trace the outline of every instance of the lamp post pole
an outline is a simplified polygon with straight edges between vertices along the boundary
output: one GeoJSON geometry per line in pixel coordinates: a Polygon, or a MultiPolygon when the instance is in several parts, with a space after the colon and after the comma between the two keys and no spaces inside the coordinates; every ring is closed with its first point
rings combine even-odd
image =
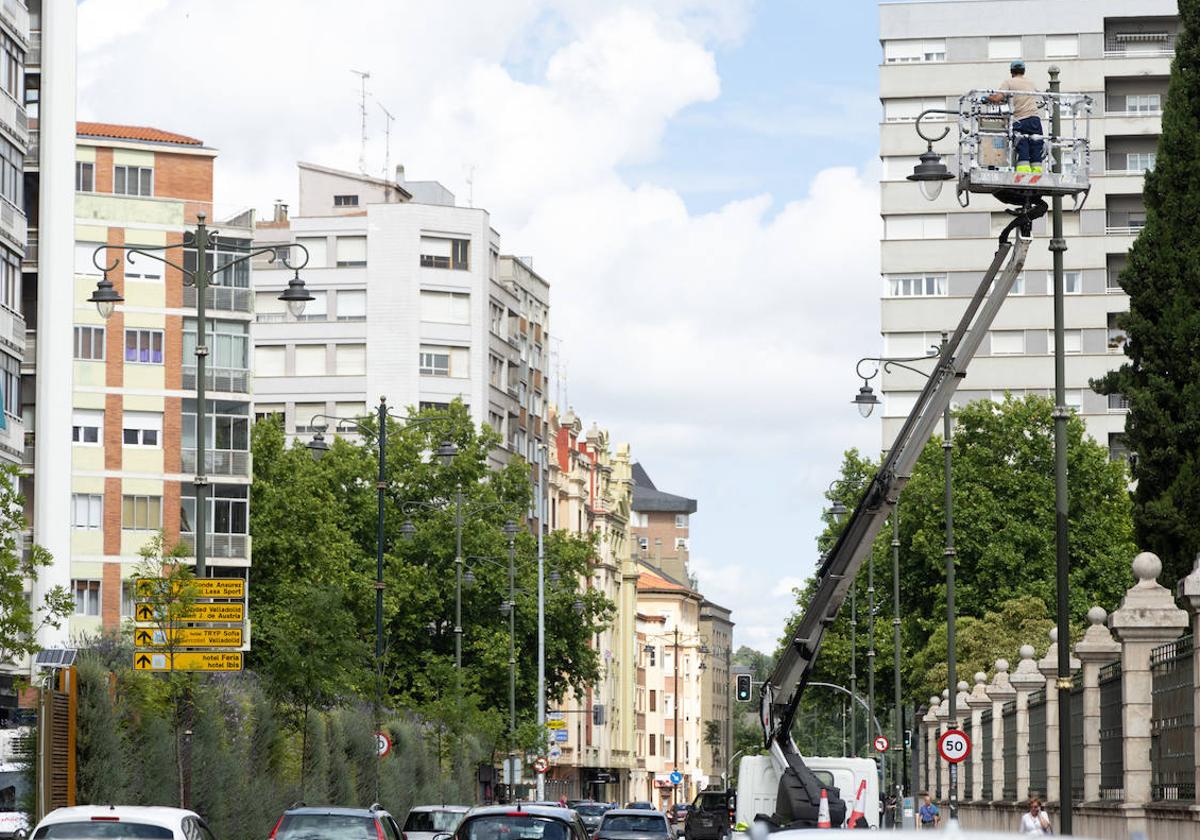
{"type": "MultiPolygon", "coordinates": [[[[1072,834],[1072,773],[1070,695],[1071,689],[1069,607],[1069,567],[1067,461],[1067,424],[1068,410],[1065,403],[1064,276],[1064,254],[1067,249],[1063,231],[1062,197],[1055,194],[1052,198],[1052,235],[1049,247],[1053,262],[1055,355],[1055,398],[1054,421],[1057,621],[1057,675],[1060,772],[1059,776],[1060,830],[1063,835],[1072,834]]],[[[1061,128],[1061,107],[1056,97],[1052,104],[1051,136],[1058,138],[1061,128]]],[[[1060,91],[1059,68],[1052,65],[1049,69],[1050,92],[1056,94],[1060,91]]],[[[1053,147],[1053,171],[1058,174],[1062,171],[1061,146],[1053,147]]]]}
{"type": "MultiPolygon", "coordinates": [[[[943,444],[944,464],[945,544],[944,553],[947,594],[947,661],[949,690],[948,699],[948,728],[957,728],[956,696],[957,692],[955,618],[955,556],[953,518],[952,473],[952,421],[950,408],[946,407],[943,418],[944,436],[943,444]]],[[[949,808],[951,821],[958,821],[958,763],[949,763],[949,808]]],[[[943,348],[947,337],[943,334],[943,348]]]]}
{"type": "MultiPolygon", "coordinates": [[[[857,672],[856,668],[857,648],[856,578],[851,585],[851,611],[850,618],[851,640],[850,672],[849,677],[851,695],[857,695],[857,672]]],[[[849,755],[854,756],[858,755],[857,740],[856,711],[852,702],[849,706],[850,717],[849,722],[849,755]]]]}
{"type": "Polygon", "coordinates": [[[462,617],[462,588],[463,566],[462,539],[463,522],[462,515],[462,489],[460,484],[456,486],[455,501],[455,622],[454,630],[455,636],[455,665],[457,677],[457,685],[461,697],[462,639],[463,634],[462,617]]]}
{"type": "MultiPolygon", "coordinates": [[[[539,737],[544,737],[546,720],[545,661],[546,654],[545,637],[545,568],[544,545],[545,491],[544,485],[546,461],[546,450],[544,445],[537,448],[538,455],[536,467],[538,471],[536,517],[537,521],[537,581],[538,617],[537,638],[538,649],[537,668],[537,721],[539,737]]],[[[537,773],[537,801],[545,801],[545,773],[537,773]]]]}
{"type": "Polygon", "coordinates": [[[516,721],[516,699],[515,695],[516,673],[515,638],[515,540],[517,528],[514,523],[510,522],[505,525],[505,531],[508,537],[509,623],[510,638],[509,654],[509,743],[511,780],[515,785],[516,773],[515,749],[516,721]]]}
{"type": "MultiPolygon", "coordinates": [[[[673,710],[674,714],[673,759],[673,770],[679,772],[679,763],[678,759],[680,735],[679,726],[679,710],[681,699],[679,692],[679,630],[678,625],[674,631],[674,652],[673,656],[674,686],[673,690],[674,694],[673,710]]],[[[672,787],[672,804],[678,804],[678,784],[672,787]]]]}
{"type": "Polygon", "coordinates": [[[197,373],[196,387],[197,403],[196,443],[197,447],[196,470],[194,481],[196,503],[195,518],[195,570],[197,577],[204,578],[207,574],[207,515],[206,436],[207,432],[206,373],[208,349],[206,345],[207,316],[206,309],[206,293],[209,281],[207,262],[208,236],[204,213],[199,213],[197,228],[194,234],[197,259],[194,281],[197,292],[197,333],[195,350],[197,373]]]}
{"type": "Polygon", "coordinates": [[[893,640],[895,743],[902,753],[902,758],[895,777],[896,807],[894,826],[899,829],[902,825],[901,813],[903,806],[905,780],[907,765],[907,748],[904,742],[904,722],[902,698],[901,650],[900,585],[900,568],[899,559],[900,535],[899,500],[892,511],[892,538],[891,542],[893,581],[893,640]]]}

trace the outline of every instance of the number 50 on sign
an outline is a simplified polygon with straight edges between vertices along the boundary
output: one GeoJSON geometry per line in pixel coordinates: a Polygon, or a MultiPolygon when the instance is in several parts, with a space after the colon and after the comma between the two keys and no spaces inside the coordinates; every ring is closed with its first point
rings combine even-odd
{"type": "Polygon", "coordinates": [[[970,739],[964,731],[956,729],[951,729],[943,732],[938,741],[938,750],[942,758],[951,763],[960,763],[969,756],[971,748],[970,739]]]}

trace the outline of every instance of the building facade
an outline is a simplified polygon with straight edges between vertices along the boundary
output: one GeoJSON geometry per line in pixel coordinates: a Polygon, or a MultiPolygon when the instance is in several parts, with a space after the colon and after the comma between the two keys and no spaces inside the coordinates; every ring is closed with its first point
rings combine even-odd
{"type": "Polygon", "coordinates": [[[700,606],[699,629],[705,650],[701,665],[701,695],[703,726],[701,737],[702,754],[701,767],[709,788],[725,787],[730,777],[731,769],[729,761],[732,754],[732,684],[733,626],[731,610],[705,598],[700,606]]]}
{"type": "MultiPolygon", "coordinates": [[[[1010,60],[1024,58],[1028,77],[1041,91],[1048,88],[1048,67],[1059,66],[1063,91],[1088,93],[1096,100],[1091,120],[1092,188],[1083,209],[1065,211],[1065,342],[1067,403],[1083,418],[1090,436],[1108,445],[1112,458],[1124,457],[1125,400],[1119,395],[1097,395],[1087,383],[1123,362],[1123,335],[1114,320],[1129,304],[1117,281],[1126,253],[1146,218],[1141,191],[1144,172],[1153,167],[1178,23],[1175,0],[945,0],[941,2],[887,2],[880,4],[881,198],[884,232],[881,249],[884,356],[921,356],[940,341],[940,333],[954,327],[994,253],[996,236],[1010,218],[989,196],[975,196],[969,208],[960,208],[950,188],[931,204],[906,178],[925,146],[912,125],[923,108],[958,108],[958,98],[972,88],[996,88],[1007,77],[1010,60]]],[[[958,392],[958,402],[1053,392],[1053,312],[1048,217],[1038,221],[1025,269],[999,314],[958,392]]],[[[887,449],[925,382],[918,374],[898,369],[880,374],[884,394],[882,446],[887,449]]],[[[933,147],[953,166],[955,132],[933,147]]]]}
{"type": "Polygon", "coordinates": [[[640,463],[634,463],[633,468],[634,489],[631,524],[631,531],[637,555],[674,579],[684,582],[689,581],[688,559],[690,548],[690,516],[698,509],[696,500],[658,490],[640,463]]]}
{"type": "Polygon", "coordinates": [[[304,435],[333,424],[324,416],[359,417],[373,410],[381,394],[397,412],[409,408],[439,408],[461,398],[476,423],[488,423],[503,437],[503,445],[492,453],[495,466],[517,453],[533,464],[539,447],[545,443],[549,286],[525,260],[500,254],[500,240],[485,209],[456,207],[453,195],[435,182],[392,182],[301,162],[299,214],[288,217],[287,207],[277,206],[274,220],[257,225],[258,245],[294,242],[306,247],[309,261],[303,276],[314,298],[297,320],[277,298],[292,275],[285,266],[263,262],[257,266],[255,331],[256,415],[279,415],[289,435],[304,435]]]}

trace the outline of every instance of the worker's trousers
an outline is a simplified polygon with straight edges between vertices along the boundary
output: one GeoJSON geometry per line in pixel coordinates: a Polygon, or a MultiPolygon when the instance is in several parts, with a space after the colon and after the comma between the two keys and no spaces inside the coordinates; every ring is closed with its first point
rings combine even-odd
{"type": "Polygon", "coordinates": [[[1018,162],[1027,161],[1033,165],[1042,161],[1044,141],[1040,139],[1032,139],[1026,135],[1039,135],[1043,133],[1042,124],[1038,116],[1033,116],[1014,121],[1012,127],[1014,135],[1018,162]]]}

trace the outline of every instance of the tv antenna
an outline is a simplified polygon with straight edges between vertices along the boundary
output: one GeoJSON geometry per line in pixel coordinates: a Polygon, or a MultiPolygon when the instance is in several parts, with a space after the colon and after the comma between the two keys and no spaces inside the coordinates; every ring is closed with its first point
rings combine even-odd
{"type": "Polygon", "coordinates": [[[378,106],[385,116],[385,156],[383,174],[384,181],[392,177],[390,170],[390,133],[391,125],[395,118],[382,103],[376,100],[378,106]]]}
{"type": "Polygon", "coordinates": [[[360,108],[361,126],[359,168],[361,174],[367,174],[366,162],[367,124],[367,113],[366,104],[367,94],[366,83],[370,76],[370,71],[359,71],[351,69],[350,72],[360,77],[360,108]]]}
{"type": "Polygon", "coordinates": [[[468,207],[473,208],[473,195],[476,167],[473,163],[468,169],[466,177],[466,183],[468,187],[468,207]]]}

